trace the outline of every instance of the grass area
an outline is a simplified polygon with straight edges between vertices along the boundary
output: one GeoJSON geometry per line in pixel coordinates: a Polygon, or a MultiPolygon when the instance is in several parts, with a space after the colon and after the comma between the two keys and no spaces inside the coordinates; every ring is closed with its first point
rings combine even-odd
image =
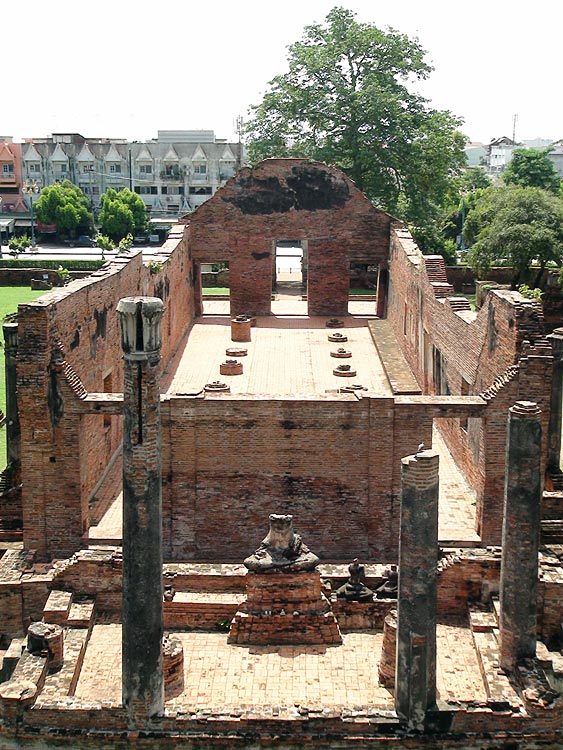
{"type": "Polygon", "coordinates": [[[202,287],[202,296],[213,295],[230,295],[230,289],[226,287],[202,287]]]}
{"type": "Polygon", "coordinates": [[[462,294],[458,293],[453,296],[458,296],[465,297],[469,302],[472,311],[476,311],[475,303],[476,295],[474,294],[462,294]]]}
{"type": "MultiPolygon", "coordinates": [[[[5,316],[16,311],[19,303],[29,302],[45,293],[41,291],[32,290],[28,287],[1,286],[0,289],[0,322],[3,321],[5,316]]],[[[4,347],[3,332],[0,327],[0,408],[5,414],[6,406],[5,378],[4,347]]],[[[4,428],[0,430],[0,471],[6,466],[6,430],[4,428]]]]}
{"type": "Polygon", "coordinates": [[[375,296],[376,294],[376,289],[358,288],[351,288],[350,291],[350,295],[375,296]]]}

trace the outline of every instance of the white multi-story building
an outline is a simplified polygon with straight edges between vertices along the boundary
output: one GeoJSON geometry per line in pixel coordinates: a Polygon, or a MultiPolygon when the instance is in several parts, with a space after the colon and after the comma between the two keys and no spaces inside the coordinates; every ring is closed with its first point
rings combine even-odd
{"type": "Polygon", "coordinates": [[[124,139],[101,139],[85,138],[78,134],[54,134],[50,137],[27,139],[22,146],[22,179],[34,180],[42,187],[67,179],[79,186],[91,200],[94,209],[99,208],[101,195],[110,187],[116,189],[127,187],[140,195],[150,213],[158,215],[176,216],[191,211],[214,194],[243,163],[243,144],[217,139],[213,131],[158,131],[158,138],[145,142],[129,142],[124,139]]]}

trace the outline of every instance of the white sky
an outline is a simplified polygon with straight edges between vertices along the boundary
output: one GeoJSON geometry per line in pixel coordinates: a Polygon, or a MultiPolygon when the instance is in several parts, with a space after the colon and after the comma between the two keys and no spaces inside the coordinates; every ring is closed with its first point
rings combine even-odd
{"type": "Polygon", "coordinates": [[[559,0],[538,0],[523,7],[506,0],[453,2],[449,0],[321,0],[239,1],[168,0],[148,3],[130,0],[62,1],[29,0],[22,5],[13,4],[4,12],[0,45],[3,96],[0,108],[0,135],[20,139],[60,132],[78,132],[87,137],[120,137],[135,141],[155,138],[159,129],[210,129],[219,137],[234,139],[236,116],[246,117],[250,105],[259,103],[271,77],[287,70],[286,47],[301,38],[304,25],[321,22],[336,4],[356,11],[358,20],[393,28],[419,40],[435,70],[422,90],[436,108],[448,109],[465,120],[462,130],[474,142],[512,134],[513,115],[517,113],[516,139],[563,138],[563,98],[561,86],[563,5],[559,0]]]}

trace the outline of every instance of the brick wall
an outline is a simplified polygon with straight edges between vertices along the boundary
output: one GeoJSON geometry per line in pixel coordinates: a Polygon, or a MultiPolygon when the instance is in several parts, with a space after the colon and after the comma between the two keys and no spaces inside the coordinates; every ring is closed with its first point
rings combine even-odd
{"type": "Polygon", "coordinates": [[[542,410],[544,453],[547,445],[552,358],[550,346],[546,343],[541,308],[535,301],[525,299],[517,292],[492,289],[479,313],[468,311],[456,312],[431,284],[424,258],[407,231],[400,227],[394,227],[391,234],[391,247],[388,316],[403,351],[424,392],[457,395],[476,395],[486,391],[488,406],[483,419],[441,419],[438,423],[454,458],[477,493],[477,529],[486,544],[500,544],[508,409],[519,399],[538,401],[542,410]],[[534,345],[531,350],[527,348],[526,340],[534,345]]]}
{"type": "Polygon", "coordinates": [[[217,559],[238,561],[254,551],[264,536],[268,513],[294,513],[295,525],[309,547],[324,559],[348,559],[354,556],[394,560],[397,553],[398,530],[399,458],[415,451],[421,440],[429,440],[430,420],[418,419],[393,409],[393,399],[363,398],[359,400],[350,394],[321,399],[213,398],[166,398],[162,405],[164,554],[167,559],[217,559]]]}
{"type": "Polygon", "coordinates": [[[108,462],[120,445],[121,418],[77,414],[73,409],[75,395],[63,376],[64,366],[52,362],[53,354],[63,358],[88,392],[121,391],[123,386],[122,357],[116,307],[122,297],[140,294],[160,297],[166,305],[162,325],[162,350],[163,368],[174,353],[194,317],[193,264],[181,227],[160,250],[159,265],[152,274],[144,264],[140,253],[132,253],[113,262],[88,277],[19,307],[18,354],[18,395],[22,433],[22,474],[24,478],[22,496],[25,546],[36,550],[41,558],[70,554],[81,546],[81,537],[88,525],[88,501],[108,462]]]}
{"type": "Polygon", "coordinates": [[[250,169],[243,169],[209,200],[199,207],[190,219],[189,243],[197,264],[225,261],[229,263],[232,314],[266,315],[270,313],[275,241],[288,239],[304,241],[308,262],[308,306],[310,315],[347,314],[349,286],[349,264],[353,261],[377,264],[388,257],[390,216],[374,208],[367,199],[341,171],[322,164],[300,159],[269,159],[250,169]]]}

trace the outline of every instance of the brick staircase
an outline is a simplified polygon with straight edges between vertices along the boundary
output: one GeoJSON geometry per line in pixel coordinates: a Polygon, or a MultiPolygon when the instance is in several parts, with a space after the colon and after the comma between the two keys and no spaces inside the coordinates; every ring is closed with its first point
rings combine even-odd
{"type": "Polygon", "coordinates": [[[428,279],[434,290],[436,298],[444,298],[453,296],[455,292],[454,288],[448,281],[444,258],[439,255],[425,255],[423,258],[428,279]]]}

